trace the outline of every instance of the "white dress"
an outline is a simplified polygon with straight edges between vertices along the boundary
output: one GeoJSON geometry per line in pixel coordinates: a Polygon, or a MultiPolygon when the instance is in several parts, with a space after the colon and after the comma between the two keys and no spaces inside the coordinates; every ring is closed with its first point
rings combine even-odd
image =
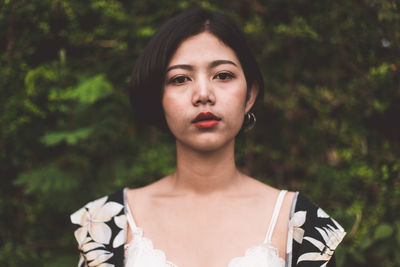
{"type": "MultiPolygon", "coordinates": [[[[178,267],[177,265],[167,260],[165,253],[161,250],[155,249],[151,240],[143,236],[143,232],[141,228],[137,226],[134,220],[130,209],[126,200],[125,201],[125,212],[127,216],[128,223],[132,233],[132,238],[130,242],[125,245],[125,267],[178,267]]],[[[279,257],[278,249],[271,245],[271,239],[279,213],[286,191],[287,190],[282,190],[278,196],[268,230],[263,243],[252,247],[247,250],[244,256],[232,258],[227,267],[285,267],[285,260],[279,257]]]]}

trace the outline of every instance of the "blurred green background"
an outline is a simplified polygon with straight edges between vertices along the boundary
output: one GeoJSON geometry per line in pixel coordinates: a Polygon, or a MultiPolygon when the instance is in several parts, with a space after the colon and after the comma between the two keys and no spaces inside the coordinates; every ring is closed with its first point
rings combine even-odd
{"type": "Polygon", "coordinates": [[[168,137],[153,130],[146,131],[135,126],[127,95],[130,74],[136,59],[156,29],[170,17],[190,7],[201,7],[221,11],[232,16],[244,31],[262,69],[266,83],[265,96],[258,111],[256,129],[237,139],[237,164],[254,177],[274,186],[300,191],[322,207],[345,227],[348,234],[336,253],[339,266],[400,266],[400,104],[400,3],[393,0],[332,1],[278,0],[159,1],[75,0],[2,0],[0,6],[0,90],[0,266],[76,266],[78,256],[69,215],[89,201],[127,186],[134,187],[145,185],[174,170],[174,144],[168,137]]]}

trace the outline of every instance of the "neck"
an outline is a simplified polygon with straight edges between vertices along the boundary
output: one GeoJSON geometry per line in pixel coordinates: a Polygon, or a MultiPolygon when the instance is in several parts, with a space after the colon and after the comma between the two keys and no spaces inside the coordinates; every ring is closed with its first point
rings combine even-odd
{"type": "Polygon", "coordinates": [[[226,191],[234,187],[241,178],[241,174],[236,167],[234,156],[234,140],[218,150],[209,152],[199,152],[198,150],[194,150],[182,144],[177,142],[177,166],[175,171],[171,176],[174,189],[178,191],[199,195],[208,195],[219,192],[226,191]]]}

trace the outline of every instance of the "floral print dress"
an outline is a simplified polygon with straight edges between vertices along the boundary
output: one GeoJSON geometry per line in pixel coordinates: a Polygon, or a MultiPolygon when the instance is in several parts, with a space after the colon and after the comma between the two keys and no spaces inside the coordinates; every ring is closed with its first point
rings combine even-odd
{"type": "MultiPolygon", "coordinates": [[[[89,203],[71,215],[71,220],[74,225],[75,229],[74,235],[78,243],[78,248],[80,252],[80,259],[77,267],[95,266],[102,267],[124,267],[125,260],[124,258],[128,224],[127,223],[125,199],[123,189],[113,194],[96,200],[89,203]]],[[[290,215],[285,264],[286,267],[296,266],[300,267],[327,266],[335,266],[334,251],[344,237],[346,233],[342,227],[333,219],[328,216],[323,210],[297,192],[293,201],[290,215]]],[[[264,266],[269,266],[267,262],[264,266]]]]}

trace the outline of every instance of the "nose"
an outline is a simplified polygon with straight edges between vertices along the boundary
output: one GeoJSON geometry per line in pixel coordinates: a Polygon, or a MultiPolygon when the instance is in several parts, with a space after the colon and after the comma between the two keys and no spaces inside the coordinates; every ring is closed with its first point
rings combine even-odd
{"type": "Polygon", "coordinates": [[[200,79],[195,83],[195,87],[193,91],[192,101],[193,105],[197,106],[201,104],[207,104],[214,105],[215,103],[215,96],[214,89],[212,83],[212,82],[205,78],[204,79],[200,79]]]}

